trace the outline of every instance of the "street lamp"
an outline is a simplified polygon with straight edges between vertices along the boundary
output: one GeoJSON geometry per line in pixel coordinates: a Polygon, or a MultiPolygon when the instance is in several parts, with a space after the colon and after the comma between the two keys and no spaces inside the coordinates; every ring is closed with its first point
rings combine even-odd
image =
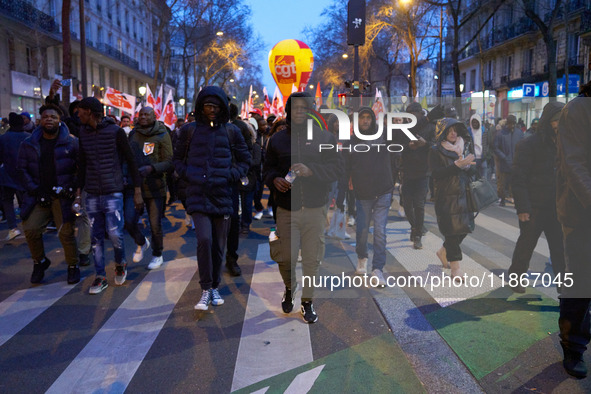
{"type": "Polygon", "coordinates": [[[223,36],[224,32],[223,34],[223,31],[220,31],[216,32],[216,35],[220,37],[223,36]]]}
{"type": "Polygon", "coordinates": [[[140,86],[138,89],[139,92],[141,96],[144,96],[146,93],[146,87],[144,86],[140,86]]]}
{"type": "Polygon", "coordinates": [[[242,71],[244,69],[241,65],[238,69],[240,71],[242,71]]]}
{"type": "Polygon", "coordinates": [[[344,53],[342,56],[343,59],[347,59],[349,57],[347,53],[344,53]]]}
{"type": "Polygon", "coordinates": [[[235,80],[234,79],[230,79],[229,82],[233,83],[235,80]]]}
{"type": "Polygon", "coordinates": [[[184,98],[180,98],[179,100],[179,104],[182,108],[183,110],[182,112],[184,118],[185,115],[185,108],[184,106],[186,102],[184,98]]]}
{"type": "Polygon", "coordinates": [[[462,82],[459,86],[460,88],[460,92],[463,92],[464,90],[464,85],[462,82]]]}
{"type": "Polygon", "coordinates": [[[314,87],[313,83],[312,85],[311,83],[309,86],[310,89],[313,89],[314,87]]]}

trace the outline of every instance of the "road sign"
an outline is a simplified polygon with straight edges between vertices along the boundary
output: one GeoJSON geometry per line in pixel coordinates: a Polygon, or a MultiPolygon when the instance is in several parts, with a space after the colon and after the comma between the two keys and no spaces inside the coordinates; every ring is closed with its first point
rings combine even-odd
{"type": "Polygon", "coordinates": [[[366,9],[365,0],[349,0],[348,7],[348,23],[347,27],[348,37],[348,45],[364,45],[365,41],[366,9]]]}
{"type": "Polygon", "coordinates": [[[524,83],[522,87],[523,91],[523,97],[535,97],[535,84],[526,84],[524,83]]]}

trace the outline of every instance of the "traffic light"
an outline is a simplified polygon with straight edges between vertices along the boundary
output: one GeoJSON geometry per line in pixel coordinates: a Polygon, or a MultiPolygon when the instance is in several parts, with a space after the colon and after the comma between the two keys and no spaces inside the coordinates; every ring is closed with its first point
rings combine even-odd
{"type": "Polygon", "coordinates": [[[365,0],[349,0],[348,7],[347,35],[348,45],[364,45],[365,41],[366,8],[365,0]]]}

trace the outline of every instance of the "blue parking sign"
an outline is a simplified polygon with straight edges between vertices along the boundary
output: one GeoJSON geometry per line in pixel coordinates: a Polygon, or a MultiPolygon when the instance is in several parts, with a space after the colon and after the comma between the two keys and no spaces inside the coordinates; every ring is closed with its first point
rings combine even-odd
{"type": "Polygon", "coordinates": [[[524,84],[522,85],[523,93],[523,97],[535,97],[535,84],[524,84]]]}

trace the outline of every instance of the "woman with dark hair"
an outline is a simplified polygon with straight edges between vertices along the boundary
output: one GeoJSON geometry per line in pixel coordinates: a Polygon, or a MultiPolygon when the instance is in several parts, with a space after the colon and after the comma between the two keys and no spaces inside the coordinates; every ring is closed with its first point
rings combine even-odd
{"type": "Polygon", "coordinates": [[[436,253],[444,268],[451,268],[452,281],[457,277],[461,283],[460,263],[462,256],[460,245],[466,235],[472,232],[474,228],[474,214],[469,210],[466,189],[470,181],[470,177],[475,171],[475,160],[472,141],[466,125],[454,119],[446,118],[437,121],[436,132],[436,145],[432,147],[429,153],[429,166],[434,181],[435,193],[435,208],[439,230],[445,238],[443,246],[436,253]]]}

